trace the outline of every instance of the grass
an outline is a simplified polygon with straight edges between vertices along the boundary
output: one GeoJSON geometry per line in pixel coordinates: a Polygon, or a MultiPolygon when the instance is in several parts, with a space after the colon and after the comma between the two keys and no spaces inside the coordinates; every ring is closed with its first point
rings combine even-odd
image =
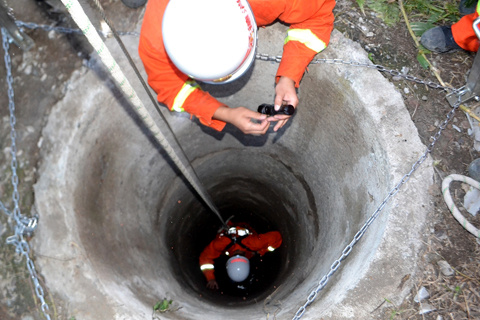
{"type": "Polygon", "coordinates": [[[165,297],[164,299],[159,301],[154,305],[153,309],[154,311],[165,312],[168,310],[173,301],[171,300],[167,300],[165,297]]]}
{"type": "Polygon", "coordinates": [[[162,318],[158,315],[167,312],[174,312],[180,309],[181,307],[172,308],[172,306],[173,300],[170,300],[166,298],[161,299],[163,300],[158,300],[156,304],[153,307],[152,320],[159,320],[162,318]]]}
{"type": "MultiPolygon", "coordinates": [[[[412,28],[416,33],[418,32],[422,33],[426,30],[438,24],[451,24],[459,20],[458,1],[456,0],[406,0],[404,3],[405,9],[409,17],[413,21],[412,28]]],[[[388,26],[392,26],[400,22],[401,16],[400,10],[397,1],[393,0],[355,0],[362,12],[367,8],[375,12],[388,26]]]]}
{"type": "Polygon", "coordinates": [[[387,315],[389,320],[393,320],[398,317],[402,318],[402,315],[407,312],[410,311],[411,313],[412,309],[405,310],[401,309],[394,304],[393,302],[386,298],[384,298],[385,302],[393,306],[390,307],[389,305],[387,308],[388,310],[386,314],[387,315]]]}
{"type": "Polygon", "coordinates": [[[419,43],[418,38],[426,31],[437,25],[451,25],[459,20],[460,16],[458,7],[459,3],[458,0],[363,0],[355,0],[364,15],[366,6],[370,10],[376,13],[376,15],[384,21],[387,26],[394,26],[402,22],[406,24],[418,49],[417,60],[424,70],[431,68],[439,82],[443,85],[443,81],[438,73],[434,69],[426,57],[430,52],[419,43]]]}

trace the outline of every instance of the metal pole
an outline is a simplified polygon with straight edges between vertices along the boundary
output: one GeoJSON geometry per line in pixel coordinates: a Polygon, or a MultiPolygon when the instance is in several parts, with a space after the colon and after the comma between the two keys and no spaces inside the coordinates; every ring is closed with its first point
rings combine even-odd
{"type": "Polygon", "coordinates": [[[101,38],[83,9],[78,0],[61,0],[72,17],[96,52],[119,87],[132,104],[135,111],[144,124],[147,129],[149,129],[155,139],[163,148],[174,163],[198,194],[208,206],[217,216],[224,226],[225,223],[212,199],[203,185],[180,146],[174,149],[176,145],[173,139],[168,140],[145,106],[138,96],[118,64],[111,54],[108,48],[101,38]]]}

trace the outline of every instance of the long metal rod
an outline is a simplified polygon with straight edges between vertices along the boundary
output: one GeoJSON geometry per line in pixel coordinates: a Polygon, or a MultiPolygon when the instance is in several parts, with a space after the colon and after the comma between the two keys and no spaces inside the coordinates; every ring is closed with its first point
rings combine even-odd
{"type": "MultiPolygon", "coordinates": [[[[115,60],[106,45],[102,40],[78,1],[76,0],[61,0],[82,32],[86,37],[120,88],[133,105],[136,113],[144,124],[151,132],[184,176],[199,195],[212,211],[216,214],[223,224],[225,223],[213,201],[196,174],[188,159],[178,144],[167,139],[148,111],[139,98],[135,91],[115,60]],[[178,153],[173,149],[172,145],[178,146],[178,153]]],[[[168,129],[170,127],[164,126],[168,129]]]]}
{"type": "Polygon", "coordinates": [[[466,86],[467,90],[473,94],[475,96],[480,96],[480,55],[476,54],[470,73],[467,79],[467,83],[466,86]]]}

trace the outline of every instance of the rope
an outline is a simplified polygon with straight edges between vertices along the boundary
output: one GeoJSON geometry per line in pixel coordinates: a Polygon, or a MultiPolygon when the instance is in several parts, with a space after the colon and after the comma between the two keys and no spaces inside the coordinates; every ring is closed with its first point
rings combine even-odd
{"type": "MultiPolygon", "coordinates": [[[[225,223],[218,210],[196,174],[188,159],[176,139],[169,142],[149,113],[115,60],[106,45],[102,40],[81,6],[78,0],[61,0],[82,32],[84,34],[119,87],[130,101],[134,107],[135,111],[146,127],[160,144],[175,164],[199,195],[214,213],[215,213],[224,225],[225,223]],[[179,149],[178,154],[172,147],[172,143],[179,149]]],[[[161,116],[166,128],[172,132],[172,136],[174,136],[173,132],[158,108],[155,101],[154,105],[161,116]]],[[[136,67],[134,67],[138,77],[140,75],[136,67]]],[[[147,87],[146,89],[150,96],[152,96],[147,87]]],[[[134,65],[133,61],[129,57],[129,61],[134,65]]],[[[141,81],[144,84],[143,78],[141,81]]]]}
{"type": "Polygon", "coordinates": [[[462,214],[456,207],[451,195],[449,188],[451,182],[456,181],[462,182],[468,184],[473,187],[480,190],[480,182],[468,177],[462,175],[456,174],[451,174],[444,179],[442,183],[442,192],[446,203],[448,207],[452,214],[455,218],[465,229],[478,238],[480,238],[480,230],[471,224],[462,214]]]}
{"type": "MultiPolygon", "coordinates": [[[[147,93],[151,101],[153,106],[154,106],[164,122],[168,127],[171,133],[173,131],[166,120],[159,108],[157,101],[153,96],[148,86],[144,80],[125,46],[123,42],[120,38],[118,33],[111,22],[106,16],[105,12],[103,8],[98,0],[93,0],[102,17],[112,32],[114,37],[119,45],[122,51],[126,57],[130,65],[133,69],[137,77],[140,81],[144,89],[147,93]]],[[[172,135],[177,145],[181,150],[181,147],[175,135],[172,135]]]]}

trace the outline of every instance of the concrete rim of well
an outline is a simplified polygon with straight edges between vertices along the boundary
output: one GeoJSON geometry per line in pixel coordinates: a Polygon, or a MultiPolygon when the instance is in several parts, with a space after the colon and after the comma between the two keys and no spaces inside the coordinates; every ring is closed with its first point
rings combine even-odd
{"type": "MultiPolygon", "coordinates": [[[[71,78],[69,92],[53,109],[43,133],[42,158],[38,181],[35,186],[36,205],[40,218],[38,230],[33,242],[39,271],[45,278],[47,288],[63,301],[71,311],[83,319],[121,319],[125,318],[144,319],[151,316],[151,305],[136,298],[129,287],[135,281],[142,283],[141,276],[128,280],[116,278],[113,271],[94,263],[79,234],[81,230],[74,206],[76,199],[71,187],[74,177],[82,176],[72,164],[76,158],[88,157],[92,149],[85,147],[96,143],[92,137],[83,135],[87,126],[91,135],[104,134],[106,130],[93,126],[96,114],[93,110],[99,96],[108,95],[107,102],[115,101],[108,85],[97,85],[103,82],[91,71],[82,68],[71,78]],[[83,101],[82,107],[72,107],[72,102],[83,101]],[[85,94],[83,90],[88,86],[89,94],[85,94]]],[[[433,183],[431,161],[429,157],[397,195],[393,197],[378,220],[371,228],[379,232],[377,238],[367,233],[354,250],[367,254],[368,259],[352,258],[352,263],[347,259],[335,276],[331,286],[327,288],[308,309],[303,319],[314,319],[320,316],[325,319],[365,319],[387,297],[396,303],[409,292],[409,283],[402,283],[402,279],[416,272],[417,253],[421,245],[419,240],[421,228],[431,204],[427,188],[433,183]],[[376,250],[369,252],[368,245],[373,243],[376,250]]],[[[375,126],[371,130],[381,146],[390,170],[383,178],[391,188],[397,183],[424,151],[416,130],[403,103],[401,96],[389,82],[377,71],[340,65],[324,65],[338,76],[338,83],[350,85],[362,107],[362,116],[375,126]]],[[[330,46],[319,57],[335,58],[369,63],[366,53],[357,45],[334,30],[330,46]]],[[[182,304],[182,288],[170,278],[158,279],[157,286],[169,289],[164,294],[172,294],[178,307],[183,307],[176,313],[165,313],[166,317],[173,319],[194,319],[198,311],[197,298],[189,298],[182,304]]],[[[298,307],[305,302],[309,293],[316,283],[312,279],[320,280],[324,273],[314,268],[316,275],[309,274],[296,295],[290,295],[290,299],[296,299],[288,307],[279,312],[279,318],[291,318],[298,307]]],[[[185,116],[167,115],[169,119],[181,132],[186,127],[195,127],[195,134],[203,132],[185,116]]],[[[283,34],[283,26],[274,26],[259,35],[275,44],[283,34]]],[[[317,68],[311,67],[302,85],[321,77],[317,68]]],[[[278,52],[279,47],[269,47],[268,42],[260,39],[260,51],[278,52]]],[[[218,311],[207,305],[202,313],[214,318],[218,311]]],[[[298,124],[303,118],[299,117],[287,130],[300,133],[298,124]]],[[[342,245],[328,255],[338,258],[341,254],[342,245]]],[[[132,143],[141,144],[145,136],[132,137],[132,143]]],[[[265,144],[269,147],[275,136],[270,133],[265,144]]],[[[276,66],[266,66],[268,74],[275,71],[276,66]]],[[[127,40],[130,48],[136,47],[135,40],[127,40]]],[[[327,271],[333,260],[324,264],[323,271],[327,271]]],[[[251,80],[256,78],[258,73],[254,70],[251,80]]],[[[365,216],[373,213],[371,205],[365,216]]],[[[111,141],[115,141],[115,134],[111,134],[111,141]]],[[[230,101],[228,96],[223,98],[226,102],[230,101]]],[[[180,133],[180,141],[186,140],[180,133]]],[[[227,133],[222,139],[230,139],[227,133]]],[[[114,146],[120,148],[122,144],[118,143],[114,146]]],[[[214,135],[213,142],[219,139],[214,135]]],[[[351,242],[349,237],[344,243],[351,242]]],[[[388,189],[382,191],[387,195],[388,189]]]]}

